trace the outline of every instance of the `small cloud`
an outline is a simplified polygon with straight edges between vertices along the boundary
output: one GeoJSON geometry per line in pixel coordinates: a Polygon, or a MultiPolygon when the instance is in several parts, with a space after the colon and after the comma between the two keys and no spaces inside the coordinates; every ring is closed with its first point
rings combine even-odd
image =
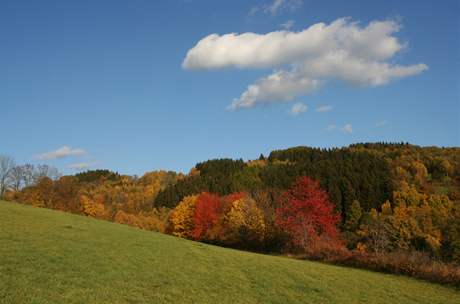
{"type": "Polygon", "coordinates": [[[295,10],[303,5],[303,1],[301,0],[273,0],[273,1],[268,4],[267,4],[260,6],[255,6],[250,9],[249,14],[250,16],[255,14],[259,12],[268,13],[266,14],[276,15],[280,12],[283,11],[287,11],[294,12],[295,10]]]}
{"type": "Polygon", "coordinates": [[[266,12],[268,12],[272,14],[272,15],[276,15],[278,11],[282,8],[283,4],[287,1],[283,0],[274,0],[271,4],[266,6],[264,10],[266,12]]]}
{"type": "Polygon", "coordinates": [[[297,115],[306,112],[308,108],[307,107],[307,106],[302,103],[298,102],[293,105],[290,111],[290,114],[295,115],[297,115]]]}
{"type": "Polygon", "coordinates": [[[377,123],[376,124],[375,126],[379,128],[387,125],[388,123],[388,121],[384,120],[382,121],[381,121],[377,123]]]}
{"type": "Polygon", "coordinates": [[[248,14],[249,16],[253,16],[254,15],[258,12],[260,11],[260,7],[256,6],[255,6],[251,8],[248,14]]]}
{"type": "Polygon", "coordinates": [[[289,20],[284,23],[279,26],[285,30],[287,30],[291,29],[295,22],[294,20],[289,20]]]}
{"type": "Polygon", "coordinates": [[[353,128],[351,124],[346,124],[342,127],[340,127],[334,124],[330,124],[326,129],[327,131],[331,131],[338,130],[348,134],[352,134],[353,132],[353,128]]]}
{"type": "Polygon", "coordinates": [[[340,129],[344,132],[349,134],[353,133],[353,129],[351,124],[347,124],[345,125],[340,129]]]}
{"type": "Polygon", "coordinates": [[[336,129],[338,127],[334,124],[330,124],[326,129],[326,130],[331,131],[336,129]]]}
{"type": "Polygon", "coordinates": [[[275,15],[279,12],[283,10],[286,10],[292,12],[296,10],[298,8],[302,6],[303,2],[302,0],[275,0],[270,4],[265,6],[264,8],[264,12],[269,13],[273,15],[275,15]]]}
{"type": "Polygon", "coordinates": [[[327,112],[332,110],[333,108],[333,107],[329,105],[324,105],[326,106],[321,106],[317,108],[316,107],[316,112],[327,112]]]}
{"type": "Polygon", "coordinates": [[[72,148],[68,146],[62,146],[62,147],[56,150],[40,154],[36,156],[37,159],[42,160],[49,160],[53,159],[64,158],[70,156],[80,156],[86,154],[86,151],[82,149],[76,148],[72,148]]]}

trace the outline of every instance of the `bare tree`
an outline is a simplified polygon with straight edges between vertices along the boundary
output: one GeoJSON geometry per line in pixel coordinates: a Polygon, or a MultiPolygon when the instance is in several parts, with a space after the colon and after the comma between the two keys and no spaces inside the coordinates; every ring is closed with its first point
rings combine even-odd
{"type": "Polygon", "coordinates": [[[10,182],[10,177],[12,169],[15,167],[15,163],[13,159],[10,157],[4,155],[0,155],[0,197],[4,197],[3,196],[8,187],[8,183],[10,182]]]}
{"type": "Polygon", "coordinates": [[[10,188],[18,192],[23,187],[31,186],[36,183],[40,178],[45,177],[55,180],[61,176],[57,168],[44,164],[35,166],[31,164],[20,165],[16,165],[15,161],[11,157],[4,155],[0,155],[0,198],[4,196],[6,190],[10,188]]]}
{"type": "Polygon", "coordinates": [[[10,183],[9,183],[14,191],[19,191],[24,183],[24,166],[14,166],[11,170],[9,175],[9,179],[10,183]]]}
{"type": "Polygon", "coordinates": [[[35,182],[39,179],[43,177],[48,177],[53,180],[54,180],[58,179],[61,175],[58,170],[54,167],[44,164],[36,166],[34,176],[35,182]]]}
{"type": "Polygon", "coordinates": [[[21,167],[23,167],[24,185],[26,187],[30,186],[35,183],[34,174],[35,169],[34,166],[32,164],[26,164],[21,167]]]}
{"type": "Polygon", "coordinates": [[[372,221],[369,227],[368,236],[370,241],[369,243],[372,250],[377,254],[383,254],[388,247],[390,243],[390,239],[388,234],[388,225],[381,217],[376,220],[372,221]]]}

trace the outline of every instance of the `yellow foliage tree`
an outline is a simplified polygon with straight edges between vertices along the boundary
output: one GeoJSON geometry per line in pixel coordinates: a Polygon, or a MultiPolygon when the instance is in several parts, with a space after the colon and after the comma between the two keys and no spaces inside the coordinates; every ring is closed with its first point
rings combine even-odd
{"type": "Polygon", "coordinates": [[[442,243],[442,231],[445,229],[454,206],[447,196],[443,195],[430,195],[419,193],[414,186],[403,185],[403,190],[393,192],[393,201],[394,209],[392,210],[389,202],[385,202],[382,206],[380,214],[375,210],[370,211],[370,223],[362,228],[361,235],[368,238],[371,248],[378,247],[387,250],[401,250],[413,249],[432,252],[436,254],[440,251],[442,243]],[[379,246],[372,241],[386,239],[385,246],[379,246]]]}
{"type": "Polygon", "coordinates": [[[230,244],[243,243],[249,243],[260,242],[264,240],[266,226],[263,211],[257,206],[256,202],[252,199],[245,197],[232,202],[230,209],[224,217],[223,221],[225,241],[230,244]]]}
{"type": "Polygon", "coordinates": [[[426,167],[422,162],[418,161],[414,161],[411,165],[414,179],[415,183],[420,186],[423,185],[428,177],[428,171],[426,167]]]}
{"type": "Polygon", "coordinates": [[[192,195],[190,196],[186,196],[175,208],[171,214],[170,218],[170,222],[172,227],[172,234],[179,237],[186,238],[192,238],[192,235],[194,227],[194,220],[195,206],[198,196],[196,195],[192,195]]]}
{"type": "Polygon", "coordinates": [[[84,214],[88,216],[97,218],[101,219],[105,219],[108,217],[108,213],[105,209],[104,205],[95,201],[91,199],[87,196],[85,195],[81,195],[80,198],[80,203],[84,214]]]}

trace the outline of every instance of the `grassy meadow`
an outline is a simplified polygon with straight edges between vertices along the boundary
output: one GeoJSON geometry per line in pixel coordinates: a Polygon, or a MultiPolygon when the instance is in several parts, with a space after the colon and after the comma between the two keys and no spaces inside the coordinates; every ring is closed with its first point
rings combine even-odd
{"type": "Polygon", "coordinates": [[[460,303],[460,292],[454,289],[409,278],[286,258],[251,253],[217,247],[112,223],[66,213],[0,201],[0,303],[185,303],[394,303],[460,303]]]}

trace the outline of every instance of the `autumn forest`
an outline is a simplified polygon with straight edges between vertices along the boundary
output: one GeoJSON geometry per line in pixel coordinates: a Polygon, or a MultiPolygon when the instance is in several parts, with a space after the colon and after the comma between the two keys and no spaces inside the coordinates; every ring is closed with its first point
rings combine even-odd
{"type": "Polygon", "coordinates": [[[107,170],[91,170],[72,175],[61,176],[55,169],[47,166],[17,165],[7,155],[1,158],[0,190],[3,199],[45,208],[54,209],[173,235],[178,237],[232,248],[279,255],[285,255],[386,272],[404,274],[436,282],[460,285],[460,148],[421,147],[405,143],[362,143],[342,148],[326,149],[299,147],[273,151],[254,160],[213,159],[196,164],[187,174],[165,171],[148,172],[139,177],[125,175],[107,170]]]}

